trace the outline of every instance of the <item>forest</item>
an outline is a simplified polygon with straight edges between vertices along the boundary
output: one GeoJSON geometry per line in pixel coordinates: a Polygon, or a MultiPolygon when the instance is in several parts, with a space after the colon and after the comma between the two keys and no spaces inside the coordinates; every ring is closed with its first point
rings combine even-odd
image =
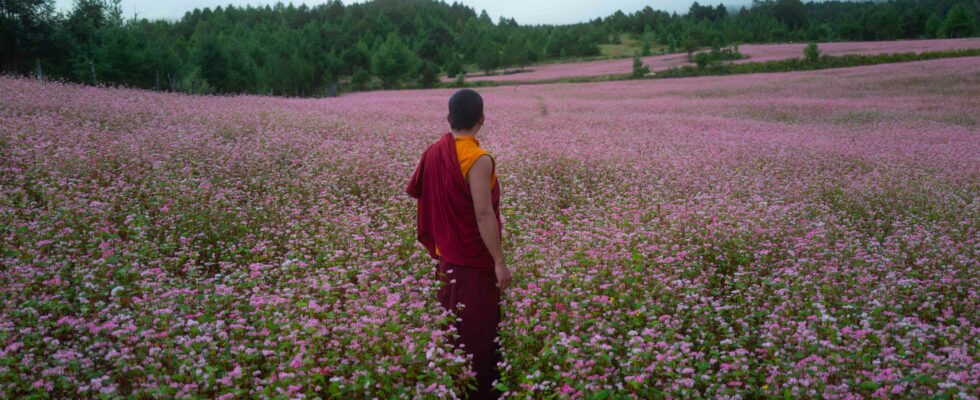
{"type": "Polygon", "coordinates": [[[880,40],[977,36],[980,0],[897,0],[882,2],[755,0],[751,6],[729,11],[724,5],[704,5],[694,2],[685,15],[646,8],[633,12],[618,11],[611,15],[572,25],[522,25],[504,16],[496,21],[466,5],[430,0],[377,0],[347,5],[338,0],[315,6],[284,4],[260,7],[232,6],[189,10],[180,20],[155,20],[124,15],[118,0],[77,0],[69,11],[57,11],[52,0],[1,0],[0,5],[0,68],[4,73],[100,85],[114,85],[190,93],[227,94],[255,94],[304,97],[331,96],[342,92],[379,89],[434,87],[443,77],[455,78],[468,72],[507,73],[539,63],[604,57],[599,46],[629,40],[643,45],[636,53],[673,52],[743,43],[880,40]]]}

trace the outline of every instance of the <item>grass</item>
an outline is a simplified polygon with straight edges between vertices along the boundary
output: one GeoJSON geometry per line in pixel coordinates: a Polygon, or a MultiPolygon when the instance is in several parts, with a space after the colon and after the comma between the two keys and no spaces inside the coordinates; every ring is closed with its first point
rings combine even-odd
{"type": "MultiPolygon", "coordinates": [[[[642,51],[643,45],[643,41],[632,38],[630,34],[620,34],[620,44],[600,44],[600,54],[606,58],[623,58],[632,57],[636,54],[642,51]]],[[[651,54],[657,54],[666,53],[667,47],[651,41],[651,54]]]]}

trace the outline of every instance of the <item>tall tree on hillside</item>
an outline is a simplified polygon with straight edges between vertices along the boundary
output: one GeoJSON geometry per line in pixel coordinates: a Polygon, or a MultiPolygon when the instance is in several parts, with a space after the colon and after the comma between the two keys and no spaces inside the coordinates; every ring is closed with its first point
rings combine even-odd
{"type": "Polygon", "coordinates": [[[451,78],[455,78],[458,74],[465,74],[465,73],[461,59],[458,55],[452,55],[447,62],[444,68],[446,72],[447,77],[451,78]]]}
{"type": "Polygon", "coordinates": [[[566,56],[564,48],[567,41],[568,41],[567,32],[563,30],[554,29],[550,33],[547,38],[545,46],[545,51],[548,56],[555,57],[562,57],[566,56]]]}
{"type": "Polygon", "coordinates": [[[22,73],[36,66],[52,47],[52,35],[54,28],[53,0],[2,0],[0,4],[0,53],[2,57],[0,68],[17,73],[22,73]]]}
{"type": "Polygon", "coordinates": [[[146,64],[142,59],[144,55],[142,37],[133,33],[135,26],[127,26],[123,24],[120,6],[116,3],[109,7],[105,24],[97,31],[96,40],[90,54],[93,60],[97,76],[104,81],[122,84],[129,86],[139,86],[139,82],[144,78],[146,64]]]}
{"type": "Polygon", "coordinates": [[[907,38],[914,38],[922,36],[924,32],[925,24],[929,16],[924,8],[917,4],[913,4],[907,8],[901,17],[901,36],[907,38]]]}
{"type": "Polygon", "coordinates": [[[872,36],[875,40],[893,40],[898,36],[901,31],[901,25],[899,16],[892,7],[878,7],[868,15],[865,26],[870,32],[872,36]]]}
{"type": "Polygon", "coordinates": [[[73,55],[71,62],[74,76],[80,80],[95,84],[99,82],[95,66],[95,49],[98,44],[98,34],[107,21],[107,5],[105,1],[99,0],[77,0],[74,7],[65,23],[65,28],[70,41],[73,55]]]}
{"type": "Polygon", "coordinates": [[[977,29],[976,19],[969,12],[962,3],[958,3],[949,10],[943,26],[943,30],[947,37],[956,38],[973,36],[977,29]]]}
{"type": "Polygon", "coordinates": [[[701,6],[696,0],[690,7],[688,13],[688,17],[695,21],[700,21],[704,20],[713,21],[718,21],[725,18],[727,15],[727,10],[724,6],[720,4],[716,7],[708,5],[701,6]]]}
{"type": "Polygon", "coordinates": [[[772,7],[773,15],[790,29],[796,29],[802,27],[806,22],[806,14],[804,6],[801,0],[776,0],[772,7]]]}
{"type": "Polygon", "coordinates": [[[198,26],[191,40],[192,41],[191,56],[196,66],[201,78],[210,86],[219,91],[223,91],[227,90],[229,85],[225,82],[230,63],[226,48],[225,47],[226,43],[218,39],[216,34],[211,31],[209,22],[203,20],[198,26]]]}
{"type": "Polygon", "coordinates": [[[481,10],[481,12],[479,16],[479,20],[481,24],[486,25],[493,25],[493,22],[486,11],[487,10],[481,10]]]}
{"type": "Polygon", "coordinates": [[[936,13],[932,13],[926,21],[924,29],[924,35],[928,38],[935,38],[943,36],[943,26],[944,20],[936,13]]]}
{"type": "Polygon", "coordinates": [[[420,62],[419,73],[419,84],[425,88],[430,88],[435,86],[439,81],[439,67],[434,61],[424,60],[420,62]]]}
{"type": "Polygon", "coordinates": [[[145,64],[147,70],[152,77],[151,81],[142,82],[142,87],[160,90],[175,90],[175,85],[185,60],[177,54],[182,45],[173,35],[168,22],[162,21],[140,21],[133,28],[137,32],[135,35],[143,38],[141,62],[145,64]]]}
{"type": "Polygon", "coordinates": [[[386,40],[375,50],[371,60],[372,71],[374,75],[381,79],[382,83],[385,88],[393,88],[398,86],[406,77],[414,75],[418,64],[418,59],[405,44],[399,36],[394,33],[389,33],[386,40]]]}
{"type": "Polygon", "coordinates": [[[357,41],[356,45],[349,47],[343,51],[341,58],[344,64],[344,69],[346,73],[352,75],[361,70],[369,70],[371,66],[371,58],[370,49],[363,39],[357,41]]]}
{"type": "Polygon", "coordinates": [[[491,43],[486,43],[478,53],[476,59],[477,66],[487,74],[491,74],[500,66],[501,58],[501,52],[495,44],[491,43]]]}
{"type": "Polygon", "coordinates": [[[513,67],[519,68],[525,66],[529,61],[529,56],[526,45],[521,41],[519,37],[512,37],[505,46],[501,55],[501,63],[504,68],[513,67]]]}

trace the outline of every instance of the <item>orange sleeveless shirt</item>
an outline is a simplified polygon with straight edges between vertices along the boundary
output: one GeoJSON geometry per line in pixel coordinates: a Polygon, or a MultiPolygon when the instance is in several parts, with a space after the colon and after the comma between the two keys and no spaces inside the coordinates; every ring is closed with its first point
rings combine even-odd
{"type": "MultiPolygon", "coordinates": [[[[489,153],[480,147],[479,140],[472,136],[464,136],[455,138],[456,151],[463,177],[466,178],[469,171],[478,158],[484,155],[489,155],[489,153]]],[[[496,182],[495,167],[491,176],[491,188],[496,182]]],[[[438,247],[436,247],[436,256],[440,255],[438,247]]]]}

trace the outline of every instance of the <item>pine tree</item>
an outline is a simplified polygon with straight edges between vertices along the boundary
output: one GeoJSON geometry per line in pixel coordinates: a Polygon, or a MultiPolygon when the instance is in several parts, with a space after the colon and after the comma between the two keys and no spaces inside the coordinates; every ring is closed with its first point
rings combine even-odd
{"type": "Polygon", "coordinates": [[[943,30],[947,37],[956,38],[973,36],[977,29],[975,19],[960,2],[952,7],[947,14],[943,27],[943,30]]]}
{"type": "Polygon", "coordinates": [[[53,13],[54,5],[52,0],[6,0],[0,2],[0,63],[0,68],[19,73],[26,73],[32,69],[38,67],[42,58],[55,47],[53,34],[55,29],[54,22],[50,17],[53,13]]]}
{"type": "Polygon", "coordinates": [[[820,55],[820,51],[818,46],[816,42],[812,42],[807,45],[804,49],[804,55],[807,62],[811,63],[815,63],[819,61],[820,55]]]}
{"type": "Polygon", "coordinates": [[[633,62],[632,73],[631,77],[635,79],[636,78],[641,78],[645,76],[650,73],[649,67],[643,64],[641,57],[634,57],[633,62]]]}
{"type": "Polygon", "coordinates": [[[419,62],[417,58],[405,44],[397,34],[393,33],[389,33],[385,42],[376,49],[371,59],[371,68],[374,75],[381,79],[384,87],[390,89],[398,86],[405,78],[414,74],[419,62]]]}
{"type": "Polygon", "coordinates": [[[678,42],[674,35],[670,34],[667,39],[668,49],[668,53],[673,53],[677,52],[678,48],[678,42]]]}
{"type": "Polygon", "coordinates": [[[497,47],[491,44],[486,44],[478,53],[476,59],[477,66],[488,75],[493,73],[500,65],[500,53],[497,48],[497,47]]]}
{"type": "Polygon", "coordinates": [[[461,73],[463,73],[463,67],[462,63],[458,57],[452,56],[447,63],[445,67],[446,74],[448,78],[454,78],[461,73]]]}
{"type": "Polygon", "coordinates": [[[938,14],[934,13],[926,20],[924,31],[925,36],[929,38],[933,38],[942,37],[941,34],[943,27],[943,21],[938,14]]]}
{"type": "Polygon", "coordinates": [[[435,86],[439,81],[439,67],[434,62],[426,60],[421,63],[420,71],[419,84],[425,88],[430,88],[435,86]]]}

